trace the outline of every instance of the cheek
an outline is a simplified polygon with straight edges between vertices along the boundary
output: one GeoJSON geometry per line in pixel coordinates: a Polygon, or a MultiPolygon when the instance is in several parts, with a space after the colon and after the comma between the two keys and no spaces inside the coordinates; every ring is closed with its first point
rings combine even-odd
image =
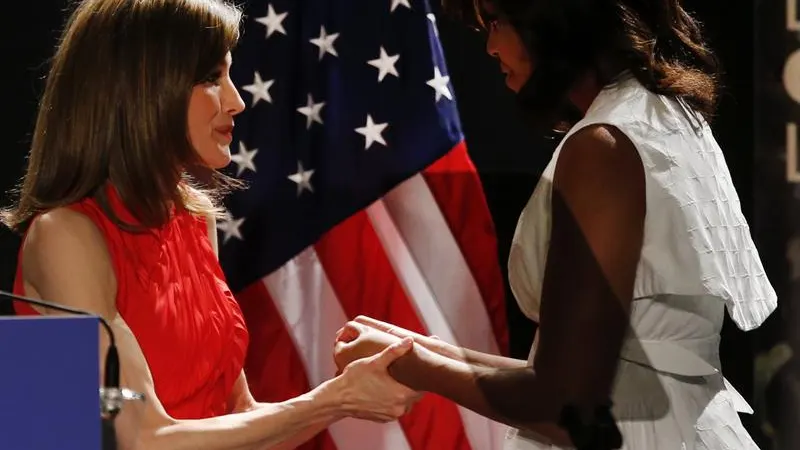
{"type": "Polygon", "coordinates": [[[521,38],[514,32],[509,38],[507,42],[507,48],[515,69],[518,72],[522,75],[529,76],[533,69],[533,64],[529,53],[521,38]]]}
{"type": "Polygon", "coordinates": [[[213,128],[214,121],[220,110],[218,101],[210,94],[199,88],[194,89],[200,89],[200,92],[195,91],[192,96],[189,103],[187,122],[189,135],[192,142],[196,147],[201,145],[201,140],[208,139],[213,128]]]}
{"type": "Polygon", "coordinates": [[[191,97],[188,110],[188,121],[191,127],[199,128],[202,127],[210,128],[215,118],[220,113],[220,103],[218,98],[212,93],[200,88],[197,88],[191,97]]]}

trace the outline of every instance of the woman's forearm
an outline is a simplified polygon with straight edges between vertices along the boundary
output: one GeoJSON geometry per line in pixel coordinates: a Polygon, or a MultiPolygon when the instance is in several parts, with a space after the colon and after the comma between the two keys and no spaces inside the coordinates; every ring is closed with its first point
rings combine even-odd
{"type": "Polygon", "coordinates": [[[293,450],[314,437],[331,425],[333,421],[326,423],[319,423],[308,426],[297,434],[287,440],[276,446],[265,447],[261,450],[293,450]]]}
{"type": "Polygon", "coordinates": [[[220,450],[281,449],[293,448],[286,445],[294,442],[295,446],[314,435],[312,429],[322,430],[345,415],[338,401],[326,392],[326,384],[312,391],[282,403],[262,404],[249,411],[206,419],[192,420],[181,420],[143,432],[137,448],[152,450],[168,449],[172,450],[187,449],[220,450]]]}
{"type": "MultiPolygon", "coordinates": [[[[357,316],[353,323],[346,324],[339,333],[359,334],[355,324],[361,324],[401,338],[409,336],[413,338],[416,344],[420,345],[437,354],[465,363],[495,368],[521,368],[527,365],[526,361],[481,352],[457,346],[440,339],[424,335],[366,316],[357,316]]],[[[337,339],[341,338],[337,334],[337,339]]]]}
{"type": "Polygon", "coordinates": [[[461,355],[461,361],[469,364],[499,369],[519,369],[527,366],[527,361],[523,360],[495,355],[464,348],[458,348],[461,355]]]}
{"type": "MultiPolygon", "coordinates": [[[[232,408],[231,413],[243,413],[262,408],[270,409],[275,407],[272,403],[256,402],[249,390],[249,387],[243,373],[242,373],[234,388],[235,393],[232,397],[232,408]]],[[[299,432],[285,441],[275,446],[272,445],[263,447],[259,450],[291,450],[296,448],[315,436],[329,426],[330,422],[322,422],[320,423],[308,425],[299,432]]]]}
{"type": "Polygon", "coordinates": [[[444,341],[427,336],[414,335],[415,342],[421,345],[435,353],[453,359],[470,364],[493,368],[505,369],[521,368],[527,366],[527,361],[486,353],[457,346],[444,341]]]}
{"type": "MultiPolygon", "coordinates": [[[[277,445],[271,445],[262,447],[258,450],[292,450],[298,447],[314,437],[327,428],[333,421],[323,422],[308,425],[293,436],[277,445]]],[[[272,408],[273,404],[253,401],[249,406],[238,410],[232,412],[245,412],[261,408],[272,408]]]]}
{"type": "Polygon", "coordinates": [[[496,368],[471,364],[440,355],[425,348],[415,347],[414,352],[399,359],[390,367],[390,371],[397,380],[416,390],[435,393],[490,419],[535,433],[544,441],[559,445],[568,445],[570,441],[565,431],[556,425],[560,411],[560,405],[554,393],[548,391],[536,377],[533,369],[524,365],[512,368],[496,368]]]}

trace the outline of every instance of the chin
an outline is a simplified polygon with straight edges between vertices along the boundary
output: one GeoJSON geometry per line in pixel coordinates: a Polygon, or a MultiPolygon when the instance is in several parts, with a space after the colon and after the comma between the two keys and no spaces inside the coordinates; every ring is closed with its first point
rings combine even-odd
{"type": "Polygon", "coordinates": [[[216,161],[212,164],[210,166],[212,169],[219,170],[223,169],[229,165],[231,161],[230,157],[227,157],[229,158],[218,160],[220,161],[216,161]]]}
{"type": "Polygon", "coordinates": [[[524,83],[520,83],[515,77],[511,76],[510,76],[506,78],[506,86],[512,91],[516,93],[518,93],[522,87],[524,83]]]}
{"type": "Polygon", "coordinates": [[[232,160],[230,152],[228,147],[220,148],[215,151],[209,155],[203,157],[202,159],[204,163],[208,168],[216,170],[222,169],[226,167],[230,164],[232,160]]]}

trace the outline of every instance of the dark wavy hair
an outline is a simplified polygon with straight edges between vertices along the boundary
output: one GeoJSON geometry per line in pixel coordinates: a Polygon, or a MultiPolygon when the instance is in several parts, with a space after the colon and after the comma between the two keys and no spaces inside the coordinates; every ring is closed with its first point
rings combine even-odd
{"type": "Polygon", "coordinates": [[[681,5],[680,0],[443,0],[444,11],[472,25],[485,29],[490,21],[500,20],[512,25],[522,38],[534,61],[534,73],[520,92],[520,99],[528,113],[548,126],[564,121],[574,121],[574,106],[569,102],[567,95],[577,79],[593,69],[604,85],[613,82],[618,75],[627,70],[645,87],[652,92],[680,100],[709,121],[715,114],[719,89],[720,69],[719,62],[704,41],[701,26],[681,5]]]}

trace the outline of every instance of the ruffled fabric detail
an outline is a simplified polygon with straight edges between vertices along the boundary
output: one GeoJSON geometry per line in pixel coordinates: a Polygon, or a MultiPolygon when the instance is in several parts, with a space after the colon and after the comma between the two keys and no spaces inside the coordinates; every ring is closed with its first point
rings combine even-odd
{"type": "MultiPolygon", "coordinates": [[[[206,220],[184,211],[174,213],[172,219],[162,228],[138,234],[122,231],[111,222],[94,200],[86,200],[74,208],[93,219],[103,231],[114,264],[118,287],[117,308],[137,339],[150,368],[158,397],[169,414],[177,419],[196,419],[227,414],[227,404],[234,384],[242,371],[248,343],[248,334],[241,311],[227,284],[207,236],[206,220]]],[[[113,189],[108,189],[111,206],[120,219],[129,222],[132,218],[113,189]]]]}

